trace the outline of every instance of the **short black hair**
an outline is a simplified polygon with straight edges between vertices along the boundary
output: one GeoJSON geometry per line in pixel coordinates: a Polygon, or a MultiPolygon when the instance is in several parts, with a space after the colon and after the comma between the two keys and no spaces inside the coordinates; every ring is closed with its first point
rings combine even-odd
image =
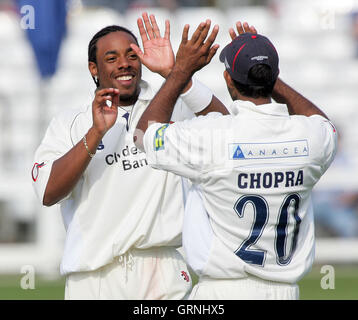
{"type": "Polygon", "coordinates": [[[234,84],[237,90],[243,95],[247,97],[255,98],[259,98],[263,97],[266,98],[271,96],[276,79],[272,79],[272,71],[269,65],[263,64],[255,64],[249,71],[248,75],[248,79],[252,83],[254,83],[254,85],[243,84],[238,82],[233,79],[234,84]]]}
{"type": "MultiPolygon", "coordinates": [[[[112,25],[104,28],[97,32],[93,37],[89,43],[88,50],[88,60],[89,62],[93,62],[97,64],[97,60],[96,56],[97,50],[97,43],[99,39],[113,32],[116,32],[121,31],[126,32],[131,35],[134,39],[137,45],[139,46],[137,38],[130,30],[124,27],[116,25],[112,25]]],[[[93,76],[92,77],[97,87],[99,87],[99,83],[98,79],[97,82],[93,76]]]]}

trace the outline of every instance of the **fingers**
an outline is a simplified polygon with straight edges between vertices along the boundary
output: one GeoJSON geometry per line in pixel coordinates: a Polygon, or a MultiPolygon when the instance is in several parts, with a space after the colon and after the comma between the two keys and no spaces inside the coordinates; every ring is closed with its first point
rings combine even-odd
{"type": "Polygon", "coordinates": [[[140,33],[141,38],[143,43],[148,40],[148,37],[145,29],[144,26],[143,22],[141,18],[138,18],[137,21],[138,28],[140,33]]]}
{"type": "Polygon", "coordinates": [[[219,26],[216,24],[210,34],[209,33],[211,22],[209,19],[205,22],[201,22],[193,34],[190,40],[188,40],[189,25],[187,24],[185,25],[183,30],[182,41],[179,48],[177,55],[176,65],[190,73],[194,73],[199,70],[210,62],[220,46],[216,44],[214,46],[213,44],[219,32],[219,26]]]}
{"type": "Polygon", "coordinates": [[[218,34],[219,30],[219,26],[217,25],[215,25],[212,31],[204,45],[206,47],[211,47],[215,40],[218,34]]]}
{"type": "Polygon", "coordinates": [[[96,92],[96,96],[101,96],[112,93],[117,93],[117,94],[119,93],[119,89],[115,88],[105,88],[101,89],[97,91],[96,92]]]}
{"type": "Polygon", "coordinates": [[[153,28],[154,34],[156,38],[160,38],[161,37],[160,35],[160,31],[158,26],[154,15],[152,15],[154,14],[150,15],[150,20],[153,28]]]}
{"type": "MultiPolygon", "coordinates": [[[[257,34],[257,31],[255,27],[253,26],[249,26],[249,24],[247,22],[241,23],[241,21],[239,21],[235,23],[236,27],[239,36],[240,35],[246,33],[252,33],[257,34]]],[[[233,28],[229,28],[229,34],[232,40],[234,40],[235,39],[237,35],[234,29],[233,28]]]]}
{"type": "Polygon", "coordinates": [[[209,32],[211,24],[211,20],[207,19],[205,23],[205,25],[198,39],[199,44],[200,43],[204,43],[203,42],[206,38],[209,32]]]}
{"type": "Polygon", "coordinates": [[[182,39],[181,43],[184,45],[189,41],[192,46],[199,48],[197,47],[202,47],[207,51],[208,51],[210,47],[211,47],[217,36],[219,31],[219,26],[215,25],[209,37],[207,37],[208,35],[211,24],[211,22],[209,19],[205,21],[207,22],[201,22],[193,34],[191,39],[188,41],[189,25],[187,24],[185,25],[183,30],[182,39]]]}
{"type": "Polygon", "coordinates": [[[257,31],[255,27],[254,26],[250,26],[250,29],[251,33],[257,34],[257,31]]]}
{"type": "Polygon", "coordinates": [[[96,91],[96,95],[94,101],[98,106],[104,106],[102,107],[108,106],[107,103],[107,101],[111,101],[112,105],[117,106],[118,106],[119,102],[119,90],[115,88],[107,88],[96,91]]]}
{"type": "MultiPolygon", "coordinates": [[[[146,11],[142,14],[142,19],[140,18],[137,19],[137,23],[141,37],[143,41],[146,41],[150,39],[161,38],[160,31],[154,15],[152,13],[149,17],[146,11]]],[[[165,38],[169,40],[170,34],[170,25],[169,20],[165,20],[165,38]]]]}
{"type": "Polygon", "coordinates": [[[112,96],[102,96],[95,99],[95,106],[98,108],[104,107],[108,107],[110,108],[112,104],[112,96]]]}
{"type": "MultiPolygon", "coordinates": [[[[216,38],[219,30],[219,26],[217,25],[214,26],[213,30],[208,38],[207,37],[209,32],[211,24],[211,20],[207,19],[205,22],[201,22],[193,34],[191,39],[190,42],[195,45],[197,46],[201,46],[205,47],[206,51],[212,45],[216,38]],[[207,38],[206,42],[204,44],[204,42],[206,38],[207,38]]],[[[188,31],[189,27],[187,24],[184,28],[182,40],[183,44],[187,41],[188,37],[188,31]]]]}
{"type": "MultiPolygon", "coordinates": [[[[192,36],[191,40],[190,40],[193,44],[198,46],[202,46],[207,50],[211,47],[217,36],[219,30],[219,26],[215,25],[209,37],[207,37],[210,29],[211,23],[212,22],[208,19],[207,18],[206,22],[203,22],[199,24],[199,25],[192,36]]],[[[184,39],[185,40],[187,40],[187,34],[188,28],[185,30],[186,32],[184,39]]],[[[184,36],[184,31],[183,34],[184,36]]]]}
{"type": "Polygon", "coordinates": [[[136,44],[132,43],[131,42],[130,46],[132,49],[140,59],[142,61],[144,54],[142,51],[136,44]]]}
{"type": "Polygon", "coordinates": [[[219,48],[219,45],[217,44],[215,45],[211,48],[210,49],[206,62],[206,64],[209,64],[212,59],[216,53],[219,48]]]}
{"type": "Polygon", "coordinates": [[[197,42],[201,34],[204,30],[205,27],[206,29],[206,22],[201,22],[195,31],[192,36],[191,41],[195,43],[197,42]]]}
{"type": "Polygon", "coordinates": [[[257,32],[254,26],[248,26],[250,25],[246,22],[244,22],[243,26],[244,28],[244,32],[246,33],[248,32],[253,33],[257,33],[257,32]]]}
{"type": "Polygon", "coordinates": [[[230,28],[229,30],[229,34],[232,40],[234,40],[236,37],[236,33],[233,28],[230,28]]]}
{"type": "Polygon", "coordinates": [[[154,37],[154,33],[153,28],[149,20],[148,14],[145,11],[142,15],[143,20],[145,25],[146,31],[149,37],[149,39],[153,39],[154,37]]]}
{"type": "Polygon", "coordinates": [[[188,40],[189,26],[190,28],[189,24],[186,24],[183,29],[182,37],[182,41],[180,41],[184,44],[186,44],[188,40]]]}
{"type": "Polygon", "coordinates": [[[241,22],[239,20],[236,24],[237,31],[239,35],[245,33],[244,29],[241,22]]]}
{"type": "Polygon", "coordinates": [[[165,31],[164,38],[168,40],[170,40],[170,24],[169,20],[166,20],[165,23],[165,31]]]}

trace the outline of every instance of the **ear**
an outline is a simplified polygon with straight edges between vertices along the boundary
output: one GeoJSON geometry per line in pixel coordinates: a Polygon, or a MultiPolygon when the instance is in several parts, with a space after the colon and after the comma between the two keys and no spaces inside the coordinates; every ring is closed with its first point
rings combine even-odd
{"type": "Polygon", "coordinates": [[[229,73],[225,70],[223,74],[224,76],[224,78],[228,87],[229,88],[233,88],[235,87],[233,83],[233,81],[229,73]]]}
{"type": "Polygon", "coordinates": [[[98,71],[97,64],[91,61],[88,64],[88,68],[90,72],[93,77],[98,77],[98,71]]]}

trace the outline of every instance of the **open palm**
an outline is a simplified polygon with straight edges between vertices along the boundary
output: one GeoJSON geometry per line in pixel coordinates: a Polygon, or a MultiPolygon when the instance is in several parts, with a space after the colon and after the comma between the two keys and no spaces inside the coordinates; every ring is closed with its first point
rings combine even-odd
{"type": "Polygon", "coordinates": [[[153,72],[158,73],[164,77],[168,75],[173,67],[175,62],[175,58],[170,39],[170,24],[168,20],[165,21],[165,30],[164,37],[160,36],[160,31],[156,22],[154,15],[150,15],[150,21],[147,13],[142,13],[143,21],[140,17],[137,22],[143,45],[143,53],[139,47],[133,44],[131,46],[146,67],[153,72]]]}

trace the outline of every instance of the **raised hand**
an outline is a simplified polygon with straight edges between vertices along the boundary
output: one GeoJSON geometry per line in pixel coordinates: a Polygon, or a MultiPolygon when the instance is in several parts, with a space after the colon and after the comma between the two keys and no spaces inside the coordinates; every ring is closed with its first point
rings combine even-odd
{"type": "MultiPolygon", "coordinates": [[[[237,23],[236,21],[236,26],[238,34],[239,35],[243,34],[248,32],[251,33],[257,34],[257,31],[255,27],[253,26],[248,26],[250,25],[246,22],[245,22],[242,24],[239,20],[237,23]]],[[[234,29],[230,27],[229,32],[230,36],[232,40],[236,38],[237,35],[234,29]]]]}
{"type": "Polygon", "coordinates": [[[205,22],[201,22],[193,34],[191,39],[188,40],[189,25],[188,24],[184,26],[182,37],[182,40],[177,53],[176,58],[175,68],[180,71],[191,75],[202,68],[209,63],[219,48],[218,44],[213,45],[219,30],[218,25],[215,25],[210,35],[208,36],[211,23],[210,19],[205,22]]]}
{"type": "Polygon", "coordinates": [[[138,56],[143,64],[150,70],[161,75],[165,78],[169,75],[175,63],[175,59],[170,40],[170,24],[169,20],[165,20],[165,30],[164,37],[162,37],[154,15],[147,16],[149,15],[145,11],[141,18],[137,18],[137,23],[142,41],[144,53],[137,45],[133,44],[131,46],[138,56]]]}
{"type": "Polygon", "coordinates": [[[93,127],[96,131],[99,136],[104,136],[107,131],[115,124],[118,114],[119,96],[119,90],[114,88],[104,88],[106,89],[97,90],[92,105],[93,127]],[[107,106],[107,101],[111,101],[111,106],[107,106]]]}

